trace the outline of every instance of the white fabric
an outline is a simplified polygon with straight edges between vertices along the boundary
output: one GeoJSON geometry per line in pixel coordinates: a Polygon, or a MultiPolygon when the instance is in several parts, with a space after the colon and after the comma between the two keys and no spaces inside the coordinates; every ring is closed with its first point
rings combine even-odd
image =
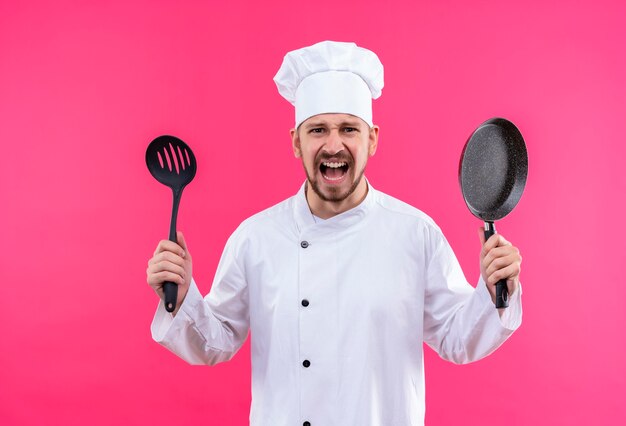
{"type": "Polygon", "coordinates": [[[282,64],[274,79],[280,94],[295,106],[296,128],[305,120],[315,115],[326,113],[347,113],[360,117],[372,127],[372,99],[380,97],[384,82],[384,69],[376,54],[353,43],[326,41],[310,46],[289,52],[285,56],[282,64]]]}
{"type": "Polygon", "coordinates": [[[364,120],[371,128],[373,124],[372,115],[371,94],[365,82],[358,75],[345,71],[326,71],[328,72],[314,74],[304,79],[299,86],[296,93],[296,103],[295,107],[296,115],[296,128],[307,119],[322,113],[348,113],[364,120]]]}
{"type": "Polygon", "coordinates": [[[251,330],[252,396],[250,424],[254,426],[301,426],[306,420],[313,426],[421,425],[424,417],[423,341],[435,349],[442,357],[456,363],[466,363],[486,356],[498,347],[521,323],[521,289],[510,296],[510,306],[501,319],[481,279],[476,290],[466,282],[456,258],[438,227],[422,212],[370,187],[365,200],[357,208],[316,224],[306,201],[303,186],[297,195],[243,222],[226,244],[210,293],[203,300],[194,282],[175,319],[159,304],[152,326],[152,338],[192,364],[213,364],[230,359],[241,346],[251,330]],[[303,366],[303,360],[311,361],[308,369],[303,366]],[[300,303],[303,299],[310,301],[306,308],[300,303]]]}

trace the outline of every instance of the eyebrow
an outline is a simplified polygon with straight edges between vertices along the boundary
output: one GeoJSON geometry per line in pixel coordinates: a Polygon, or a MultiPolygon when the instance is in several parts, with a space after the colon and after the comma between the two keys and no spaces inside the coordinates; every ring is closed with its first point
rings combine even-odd
{"type": "MultiPolygon", "coordinates": [[[[338,122],[338,127],[353,127],[358,128],[360,123],[358,121],[346,120],[339,123],[338,122]]],[[[313,123],[308,123],[303,126],[306,130],[313,128],[321,127],[325,127],[329,124],[325,122],[311,122],[313,123]]]]}
{"type": "Polygon", "coordinates": [[[307,123],[303,125],[304,129],[309,129],[318,127],[322,127],[326,126],[326,123],[322,122],[314,122],[310,123],[307,123]]]}
{"type": "Polygon", "coordinates": [[[352,127],[359,128],[360,126],[360,122],[356,120],[355,121],[347,120],[340,123],[340,127],[352,127]]]}

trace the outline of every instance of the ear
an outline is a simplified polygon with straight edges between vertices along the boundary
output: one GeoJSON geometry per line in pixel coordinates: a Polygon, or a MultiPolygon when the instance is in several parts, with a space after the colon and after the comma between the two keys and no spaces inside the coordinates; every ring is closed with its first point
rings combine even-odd
{"type": "Polygon", "coordinates": [[[369,130],[369,138],[368,153],[370,157],[374,155],[377,149],[378,142],[379,128],[378,126],[374,125],[369,130]]]}
{"type": "Polygon", "coordinates": [[[297,130],[295,128],[290,130],[290,133],[292,141],[292,146],[295,158],[301,158],[302,154],[301,153],[301,148],[300,141],[297,130]]]}

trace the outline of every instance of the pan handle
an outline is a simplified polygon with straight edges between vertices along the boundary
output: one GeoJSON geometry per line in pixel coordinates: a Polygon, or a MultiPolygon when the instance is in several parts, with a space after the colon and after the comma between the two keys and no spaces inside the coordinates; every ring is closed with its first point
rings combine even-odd
{"type": "MultiPolygon", "coordinates": [[[[498,309],[502,308],[506,308],[509,306],[508,299],[508,292],[507,281],[504,279],[502,279],[496,283],[496,299],[495,304],[498,309]]],[[[484,236],[485,234],[485,241],[489,239],[492,235],[496,234],[496,230],[494,222],[489,221],[485,221],[484,225],[485,227],[484,236]]]]}

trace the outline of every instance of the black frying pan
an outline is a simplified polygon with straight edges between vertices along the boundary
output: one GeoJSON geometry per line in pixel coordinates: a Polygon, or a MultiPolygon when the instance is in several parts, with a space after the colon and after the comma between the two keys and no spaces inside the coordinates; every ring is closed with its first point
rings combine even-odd
{"type": "MultiPolygon", "coordinates": [[[[520,132],[513,123],[503,118],[492,118],[481,124],[472,134],[466,143],[462,153],[459,168],[459,180],[464,199],[471,213],[485,222],[485,239],[496,233],[494,221],[501,219],[511,212],[521,198],[526,182],[528,170],[528,157],[524,140],[520,132]]],[[[496,286],[496,308],[508,308],[508,293],[506,280],[500,280],[496,286]]]]}

